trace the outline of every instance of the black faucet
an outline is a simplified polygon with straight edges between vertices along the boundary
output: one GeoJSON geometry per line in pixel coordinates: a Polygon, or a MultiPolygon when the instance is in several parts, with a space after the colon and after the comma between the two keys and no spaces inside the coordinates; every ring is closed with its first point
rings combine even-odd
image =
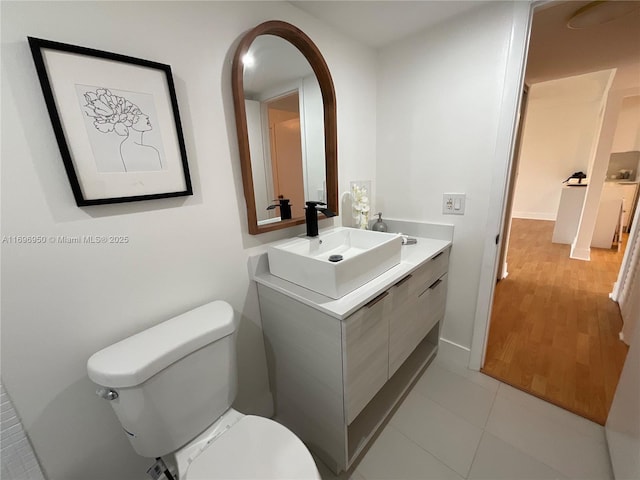
{"type": "Polygon", "coordinates": [[[318,236],[318,217],[317,213],[319,212],[323,213],[327,217],[332,217],[337,215],[335,213],[326,208],[322,208],[321,206],[326,206],[326,203],[321,202],[317,201],[306,201],[305,213],[307,232],[307,237],[314,237],[318,236]]]}

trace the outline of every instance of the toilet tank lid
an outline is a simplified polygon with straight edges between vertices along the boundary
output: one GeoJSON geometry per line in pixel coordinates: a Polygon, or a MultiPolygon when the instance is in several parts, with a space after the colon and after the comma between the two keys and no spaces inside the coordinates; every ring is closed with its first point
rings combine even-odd
{"type": "Polygon", "coordinates": [[[179,315],[101,350],[90,357],[87,363],[88,377],[97,384],[107,387],[132,387],[140,384],[178,360],[203,347],[233,333],[235,329],[233,308],[225,301],[214,301],[179,315]]]}

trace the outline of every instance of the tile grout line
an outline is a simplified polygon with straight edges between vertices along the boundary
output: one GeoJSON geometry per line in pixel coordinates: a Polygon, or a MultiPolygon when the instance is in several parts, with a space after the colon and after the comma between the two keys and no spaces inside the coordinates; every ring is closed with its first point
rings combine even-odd
{"type": "Polygon", "coordinates": [[[449,370],[443,367],[447,372],[456,376],[464,381],[472,384],[479,387],[488,392],[493,396],[486,419],[484,421],[482,426],[479,426],[462,417],[452,410],[438,401],[437,399],[433,398],[427,394],[425,394],[418,390],[415,390],[416,393],[438,405],[453,415],[466,422],[474,427],[484,430],[495,401],[497,394],[498,389],[493,392],[489,389],[482,386],[463,376],[449,370]]]}
{"type": "Polygon", "coordinates": [[[483,427],[482,431],[482,435],[481,433],[480,439],[475,449],[474,454],[467,473],[465,477],[463,478],[468,479],[476,459],[480,445],[485,435],[485,433],[490,433],[491,432],[487,432],[483,427]]]}
{"type": "MultiPolygon", "coordinates": [[[[550,465],[544,461],[538,458],[531,455],[512,443],[505,439],[489,431],[483,429],[483,438],[485,433],[494,437],[500,441],[506,444],[520,453],[545,466],[554,472],[568,480],[572,478],[556,468],[550,465]]],[[[475,462],[475,456],[474,459],[475,462]]]]}
{"type": "MultiPolygon", "coordinates": [[[[522,454],[525,455],[539,463],[547,467],[558,474],[567,479],[571,479],[571,476],[559,470],[555,467],[549,464],[544,460],[532,455],[505,438],[484,428],[483,429],[483,437],[485,432],[513,448],[522,454]]],[[[509,397],[504,397],[505,400],[516,404],[522,408],[535,415],[539,415],[539,413],[525,405],[524,403],[509,397]]],[[[588,437],[585,435],[573,428],[568,426],[565,423],[564,427],[572,429],[575,433],[588,437]]],[[[500,386],[505,385],[511,388],[516,388],[500,382],[500,386]]],[[[552,421],[544,414],[542,414],[546,419],[552,421]]],[[[496,397],[494,400],[494,404],[498,394],[496,390],[496,397]]],[[[493,404],[491,409],[493,411],[493,404]]],[[[566,412],[572,414],[572,412],[566,412]]],[[[540,399],[539,399],[541,401],[545,401],[540,399]]]]}
{"type": "Polygon", "coordinates": [[[493,412],[496,400],[498,396],[498,392],[502,384],[500,382],[494,393],[489,412],[482,428],[484,433],[485,430],[490,417],[493,412]]]}
{"type": "Polygon", "coordinates": [[[475,449],[473,457],[469,467],[467,475],[463,478],[468,479],[471,472],[473,468],[474,463],[475,463],[480,445],[486,434],[492,434],[486,430],[486,426],[492,413],[498,393],[501,384],[499,384],[494,393],[493,391],[493,396],[489,410],[488,414],[481,429],[482,429],[482,433],[479,441],[475,449]]]}
{"type": "MultiPolygon", "coordinates": [[[[528,403],[504,394],[505,387],[514,389],[542,402],[548,403],[555,408],[560,408],[534,396],[527,392],[522,391],[496,379],[498,386],[493,393],[492,391],[493,396],[488,414],[482,427],[478,427],[440,403],[435,399],[417,390],[416,393],[440,406],[453,415],[475,427],[482,430],[480,440],[476,446],[473,457],[467,474],[464,478],[467,480],[475,461],[480,444],[486,433],[507,444],[518,451],[545,466],[563,477],[568,478],[566,474],[560,471],[543,460],[531,455],[509,441],[497,435],[486,429],[488,423],[491,416],[494,411],[496,401],[499,395],[509,402],[516,404],[531,414],[537,415],[541,415],[549,421],[555,423],[553,419],[545,412],[539,412],[534,408],[531,407],[528,403]],[[502,389],[503,395],[500,395],[502,389]]],[[[570,429],[574,434],[602,443],[601,439],[594,439],[574,426],[563,421],[562,424],[565,428],[570,429]]],[[[461,379],[474,384],[490,392],[491,390],[449,369],[442,365],[440,365],[443,369],[461,379]]],[[[418,446],[432,455],[448,467],[451,468],[433,453],[426,450],[418,445],[418,446]]],[[[562,409],[565,414],[578,416],[575,413],[562,409]]],[[[414,443],[409,437],[400,432],[406,437],[414,443]]]]}
{"type": "MultiPolygon", "coordinates": [[[[508,388],[513,389],[522,394],[531,397],[531,400],[537,400],[544,403],[545,408],[553,407],[550,411],[557,412],[552,409],[558,409],[557,413],[561,415],[568,416],[577,417],[577,421],[586,421],[595,424],[604,431],[604,427],[596,422],[540,398],[526,391],[517,388],[500,381],[500,387],[504,386],[508,388]]],[[[528,401],[523,401],[513,398],[509,395],[505,395],[503,398],[518,405],[531,414],[540,415],[550,422],[556,424],[557,421],[552,414],[545,412],[541,412],[530,406],[528,401]]],[[[606,444],[606,438],[594,438],[593,435],[588,434],[575,427],[572,422],[560,421],[563,427],[570,430],[578,436],[606,444]]]]}
{"type": "Polygon", "coordinates": [[[386,428],[390,426],[410,442],[426,453],[433,457],[444,466],[452,472],[464,479],[467,477],[462,477],[458,472],[451,467],[435,454],[427,450],[408,436],[401,430],[396,426],[389,423],[386,428]]]}
{"type": "MultiPolygon", "coordinates": [[[[434,365],[440,366],[441,368],[445,370],[449,373],[453,374],[465,381],[469,382],[493,394],[497,393],[497,387],[494,393],[493,389],[486,386],[481,383],[473,381],[465,376],[460,374],[452,369],[447,367],[446,364],[438,363],[434,362],[434,365]]],[[[496,382],[500,385],[502,382],[480,371],[471,370],[470,368],[460,366],[459,369],[465,369],[470,372],[474,372],[484,376],[491,380],[496,382]]]]}

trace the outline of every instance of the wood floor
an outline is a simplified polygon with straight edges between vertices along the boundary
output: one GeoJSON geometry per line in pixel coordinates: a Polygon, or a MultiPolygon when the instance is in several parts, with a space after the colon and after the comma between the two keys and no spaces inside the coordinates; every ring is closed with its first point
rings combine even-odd
{"type": "Polygon", "coordinates": [[[591,262],[569,259],[570,246],[551,243],[554,221],[513,219],[508,258],[508,277],[497,283],[495,294],[488,344],[483,372],[513,386],[601,424],[605,423],[628,348],[618,337],[622,324],[618,305],[608,298],[618,274],[623,252],[601,249],[591,249],[591,262]]]}

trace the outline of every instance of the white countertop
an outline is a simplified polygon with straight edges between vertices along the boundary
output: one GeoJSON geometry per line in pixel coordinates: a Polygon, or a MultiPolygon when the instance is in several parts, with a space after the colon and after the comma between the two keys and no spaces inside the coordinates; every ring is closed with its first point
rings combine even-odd
{"type": "Polygon", "coordinates": [[[410,273],[423,263],[447,248],[453,243],[449,240],[417,237],[417,244],[411,245],[402,245],[401,250],[401,262],[374,279],[350,293],[338,299],[332,299],[270,274],[268,264],[267,254],[263,253],[253,258],[254,268],[254,274],[253,279],[259,284],[263,285],[301,302],[340,320],[344,319],[371,300],[410,273]]]}

